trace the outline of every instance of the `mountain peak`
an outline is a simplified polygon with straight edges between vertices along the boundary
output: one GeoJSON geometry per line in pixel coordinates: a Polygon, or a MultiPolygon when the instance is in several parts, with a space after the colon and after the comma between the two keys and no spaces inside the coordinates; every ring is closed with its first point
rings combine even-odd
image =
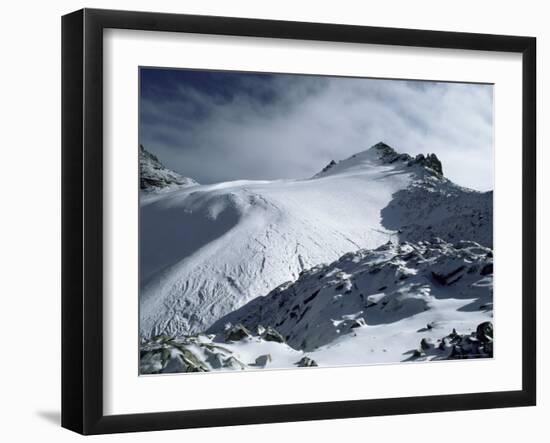
{"type": "Polygon", "coordinates": [[[442,165],[436,154],[419,154],[413,157],[406,153],[400,154],[391,147],[383,142],[379,142],[368,149],[379,153],[379,158],[385,163],[393,163],[397,161],[407,161],[407,166],[411,166],[417,164],[430,169],[443,177],[442,165]]]}
{"type": "Polygon", "coordinates": [[[158,191],[177,186],[189,186],[198,184],[195,180],[183,176],[176,172],[165,167],[157,157],[148,151],[140,143],[139,148],[140,183],[141,191],[158,191]]]}
{"type": "Polygon", "coordinates": [[[397,154],[397,153],[393,148],[382,141],[380,141],[374,145],[369,148],[369,150],[374,150],[382,153],[387,155],[388,154],[397,154]]]}
{"type": "Polygon", "coordinates": [[[443,177],[442,163],[435,154],[428,154],[425,156],[422,154],[418,154],[413,161],[418,164],[431,169],[443,177]]]}
{"type": "Polygon", "coordinates": [[[340,173],[345,171],[356,170],[381,163],[386,165],[401,162],[407,167],[415,165],[419,165],[427,169],[429,172],[438,176],[443,176],[442,163],[435,154],[419,154],[415,157],[405,153],[399,153],[393,148],[384,142],[380,141],[366,150],[357,153],[344,160],[337,162],[333,160],[322,169],[314,178],[340,173]]]}

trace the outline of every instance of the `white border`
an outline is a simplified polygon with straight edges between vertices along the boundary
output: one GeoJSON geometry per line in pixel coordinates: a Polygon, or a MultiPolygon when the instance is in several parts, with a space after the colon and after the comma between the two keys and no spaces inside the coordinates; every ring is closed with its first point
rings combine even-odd
{"type": "Polygon", "coordinates": [[[105,30],[104,35],[104,356],[104,414],[119,414],[274,404],[513,390],[521,389],[521,282],[518,277],[521,270],[521,79],[521,55],[516,54],[333,43],[120,30],[105,30]],[[493,360],[421,364],[402,364],[305,370],[291,370],[150,377],[137,377],[138,291],[138,205],[138,149],[138,66],[158,66],[399,78],[468,81],[495,83],[495,222],[495,288],[497,352],[493,360]]]}

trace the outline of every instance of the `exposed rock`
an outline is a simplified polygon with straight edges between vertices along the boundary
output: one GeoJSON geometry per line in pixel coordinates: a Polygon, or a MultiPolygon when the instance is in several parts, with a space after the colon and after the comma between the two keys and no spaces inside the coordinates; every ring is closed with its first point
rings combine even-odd
{"type": "Polygon", "coordinates": [[[487,263],[480,271],[480,275],[486,275],[493,274],[493,263],[487,263]]]}
{"type": "Polygon", "coordinates": [[[390,146],[383,142],[379,142],[370,148],[376,150],[378,154],[379,159],[380,159],[386,163],[392,163],[396,161],[401,157],[405,160],[409,160],[412,158],[406,154],[399,154],[390,146]]]}
{"type": "Polygon", "coordinates": [[[210,350],[206,350],[205,355],[206,353],[206,363],[208,363],[212,368],[213,369],[218,369],[222,367],[223,367],[224,361],[223,354],[221,353],[210,350]]]}
{"type": "Polygon", "coordinates": [[[432,275],[435,280],[440,284],[445,285],[449,285],[454,283],[460,279],[460,273],[465,270],[465,265],[460,265],[455,269],[449,272],[450,273],[443,274],[432,271],[432,275]]]}
{"type": "MultiPolygon", "coordinates": [[[[438,237],[448,242],[455,243],[457,248],[461,247],[462,241],[473,241],[481,245],[493,248],[493,191],[480,192],[463,188],[438,175],[430,168],[425,168],[429,173],[420,175],[406,188],[395,193],[391,202],[381,211],[383,227],[397,232],[399,240],[416,242],[427,240],[432,241],[438,237]]],[[[492,251],[487,251],[487,257],[492,258],[492,251]]]]}
{"type": "Polygon", "coordinates": [[[327,172],[330,169],[337,164],[334,160],[332,160],[322,169],[321,173],[327,172]]]}
{"type": "MultiPolygon", "coordinates": [[[[195,366],[190,367],[194,370],[190,371],[188,370],[189,366],[184,363],[183,359],[179,356],[175,356],[174,358],[171,358],[163,369],[162,373],[173,373],[190,372],[194,372],[195,366]]],[[[196,371],[199,372],[201,371],[196,371]]]]}
{"type": "MultiPolygon", "coordinates": [[[[392,164],[398,162],[402,162],[405,167],[409,167],[415,165],[419,165],[424,167],[431,174],[439,177],[443,177],[442,164],[435,154],[426,154],[428,155],[419,154],[413,158],[410,154],[396,152],[392,147],[383,142],[379,142],[371,147],[368,151],[373,151],[376,153],[379,160],[386,164],[392,164]]],[[[359,153],[351,156],[349,159],[338,162],[331,160],[315,177],[321,176],[330,171],[336,166],[340,166],[345,162],[355,158],[363,154],[364,153],[359,153]]]]}
{"type": "MultiPolygon", "coordinates": [[[[372,250],[359,250],[346,254],[333,263],[316,267],[303,272],[293,284],[275,289],[265,296],[255,299],[218,321],[209,331],[216,332],[226,323],[241,324],[253,331],[259,324],[276,329],[280,342],[284,341],[292,348],[306,352],[311,352],[347,334],[362,336],[362,327],[393,323],[433,309],[434,303],[451,296],[465,299],[464,308],[476,312],[479,306],[492,301],[492,276],[483,277],[477,273],[467,273],[468,266],[476,266],[480,269],[492,259],[487,258],[488,249],[474,242],[461,243],[459,249],[440,239],[415,243],[389,243],[372,250]],[[401,275],[408,275],[408,279],[400,279],[401,275]]],[[[417,331],[421,334],[441,325],[433,322],[439,317],[435,316],[424,317],[431,323],[417,331]]],[[[489,306],[485,312],[490,313],[489,306]]]]}
{"type": "Polygon", "coordinates": [[[140,374],[156,374],[161,372],[166,363],[166,362],[162,360],[162,352],[140,352],[140,374]]]}
{"type": "Polygon", "coordinates": [[[442,166],[441,162],[435,154],[428,154],[425,156],[422,154],[418,154],[414,159],[409,162],[410,165],[417,164],[421,165],[425,167],[429,168],[437,173],[438,175],[443,176],[442,166]]]}
{"type": "Polygon", "coordinates": [[[255,360],[255,364],[256,366],[265,367],[272,359],[270,354],[259,355],[255,360]]]}
{"type": "Polygon", "coordinates": [[[493,340],[493,327],[492,322],[485,322],[478,325],[476,331],[476,335],[479,340],[484,342],[488,342],[493,340]]]}
{"type": "Polygon", "coordinates": [[[318,365],[316,361],[306,356],[304,356],[296,363],[295,364],[299,367],[317,367],[318,365]]]}
{"type": "Polygon", "coordinates": [[[273,328],[269,325],[261,337],[265,340],[268,341],[276,342],[281,343],[285,343],[285,340],[283,336],[273,328]]]}
{"type": "Polygon", "coordinates": [[[198,184],[193,180],[183,176],[165,167],[156,156],[149,152],[140,144],[139,149],[140,183],[140,189],[143,191],[157,191],[176,186],[188,186],[198,184]]]}
{"type": "Polygon", "coordinates": [[[411,358],[416,359],[428,357],[434,359],[460,359],[483,358],[492,358],[493,354],[493,327],[491,322],[485,322],[478,325],[475,332],[468,334],[459,334],[454,328],[450,334],[442,338],[437,348],[432,339],[422,338],[420,345],[421,350],[414,352],[411,358]]]}
{"type": "Polygon", "coordinates": [[[423,338],[421,341],[420,345],[422,349],[422,350],[426,351],[434,348],[435,346],[435,345],[432,339],[428,338],[423,338]]]}
{"type": "Polygon", "coordinates": [[[379,157],[383,162],[391,164],[400,161],[406,162],[409,167],[417,164],[428,168],[440,176],[443,176],[442,163],[435,154],[419,154],[414,158],[409,155],[404,153],[402,154],[397,153],[393,148],[383,142],[379,142],[371,148],[374,149],[379,153],[379,157]]]}
{"type": "Polygon", "coordinates": [[[164,336],[159,336],[144,342],[140,345],[140,374],[147,374],[171,373],[188,372],[207,372],[209,368],[199,355],[196,354],[192,347],[202,345],[197,341],[197,337],[189,337],[178,340],[164,336]]]}
{"type": "Polygon", "coordinates": [[[232,356],[228,358],[223,362],[223,367],[228,369],[239,370],[244,370],[246,367],[246,365],[233,356],[232,356]]]}
{"type": "Polygon", "coordinates": [[[225,341],[239,341],[245,338],[247,338],[251,337],[250,331],[247,328],[241,324],[237,324],[226,331],[225,337],[225,341]]]}

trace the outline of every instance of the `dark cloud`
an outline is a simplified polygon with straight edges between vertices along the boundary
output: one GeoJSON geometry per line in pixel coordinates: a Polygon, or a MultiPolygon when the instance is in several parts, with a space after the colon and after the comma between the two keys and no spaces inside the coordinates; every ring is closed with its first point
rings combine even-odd
{"type": "Polygon", "coordinates": [[[461,185],[483,190],[493,189],[493,87],[485,85],[274,74],[259,74],[207,71],[149,69],[141,68],[140,141],[163,160],[166,165],[202,183],[241,179],[269,179],[310,177],[332,159],[339,160],[365,149],[379,141],[384,141],[400,151],[412,154],[434,152],[441,158],[447,176],[461,185]]]}

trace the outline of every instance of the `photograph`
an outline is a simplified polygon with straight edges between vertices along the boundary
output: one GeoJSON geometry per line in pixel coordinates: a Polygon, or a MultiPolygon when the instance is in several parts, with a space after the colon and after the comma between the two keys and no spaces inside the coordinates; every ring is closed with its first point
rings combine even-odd
{"type": "Polygon", "coordinates": [[[493,324],[493,84],[186,69],[141,66],[139,70],[139,185],[139,374],[285,369],[493,358],[493,324]]]}
{"type": "Polygon", "coordinates": [[[202,443],[329,443],[348,438],[380,442],[424,443],[440,436],[446,443],[520,441],[531,435],[550,435],[550,385],[543,376],[550,371],[550,322],[544,322],[550,282],[543,271],[550,266],[550,238],[545,228],[550,222],[550,155],[542,156],[544,133],[550,119],[550,87],[540,88],[550,69],[550,26],[543,2],[480,2],[442,7],[440,1],[346,2],[219,0],[192,2],[30,0],[3,4],[2,98],[3,122],[2,313],[3,337],[16,343],[4,352],[0,391],[3,416],[0,441],[73,443],[91,435],[94,443],[180,443],[190,439],[202,443]]]}

